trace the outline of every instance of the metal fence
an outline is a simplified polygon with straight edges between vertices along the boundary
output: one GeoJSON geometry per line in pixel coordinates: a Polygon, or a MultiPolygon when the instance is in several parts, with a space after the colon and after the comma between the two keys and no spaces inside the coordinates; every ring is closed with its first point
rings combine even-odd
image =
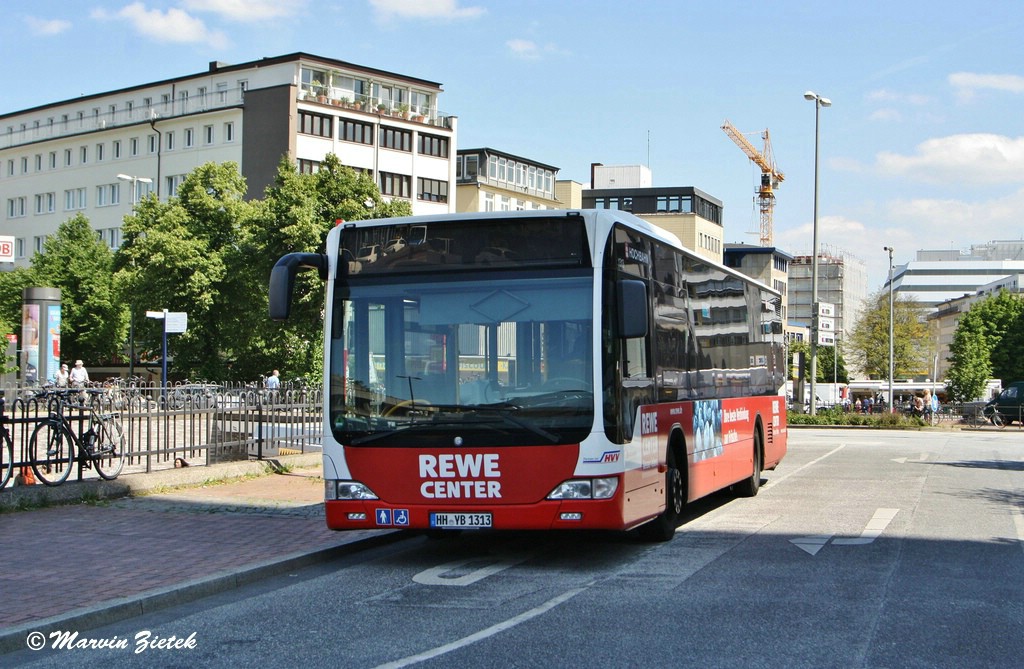
{"type": "MultiPolygon", "coordinates": [[[[101,411],[118,413],[126,438],[127,457],[123,473],[147,472],[175,467],[206,465],[231,461],[272,458],[280,455],[321,451],[323,431],[322,389],[286,384],[275,390],[240,384],[204,383],[182,383],[169,386],[117,383],[92,390],[101,411]]],[[[5,423],[13,438],[15,471],[31,465],[31,445],[33,429],[51,412],[54,397],[45,389],[10,388],[5,391],[5,423]]],[[[86,412],[71,410],[71,424],[80,428],[87,425],[86,412]]],[[[95,473],[77,465],[70,480],[95,477],[95,473]]]]}

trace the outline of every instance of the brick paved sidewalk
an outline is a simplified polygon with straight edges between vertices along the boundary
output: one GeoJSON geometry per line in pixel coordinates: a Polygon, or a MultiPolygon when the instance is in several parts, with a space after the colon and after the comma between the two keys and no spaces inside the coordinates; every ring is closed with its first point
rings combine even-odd
{"type": "Polygon", "coordinates": [[[327,530],[323,518],[323,489],[319,466],[232,482],[198,486],[145,496],[0,514],[0,653],[24,647],[24,636],[32,627],[71,621],[85,629],[232,587],[255,578],[313,561],[312,555],[328,555],[331,549],[391,533],[373,531],[340,533],[327,530]],[[192,597],[173,594],[192,590],[192,597]]]}

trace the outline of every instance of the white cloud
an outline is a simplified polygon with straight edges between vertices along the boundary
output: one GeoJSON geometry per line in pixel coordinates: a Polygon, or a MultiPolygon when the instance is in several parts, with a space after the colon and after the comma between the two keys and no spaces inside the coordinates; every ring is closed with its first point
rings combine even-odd
{"type": "Polygon", "coordinates": [[[872,121],[889,122],[897,122],[903,120],[903,115],[898,110],[890,108],[883,108],[871,113],[868,118],[872,121]]]}
{"type": "Polygon", "coordinates": [[[458,7],[458,0],[369,0],[380,19],[426,19],[449,20],[474,19],[484,14],[486,10],[481,7],[458,7]]]}
{"type": "Polygon", "coordinates": [[[514,57],[525,60],[539,60],[549,55],[565,55],[567,52],[553,44],[540,45],[530,40],[518,38],[506,41],[506,46],[510,51],[514,57]]]}
{"type": "Polygon", "coordinates": [[[228,39],[222,32],[208,29],[202,21],[177,8],[173,8],[163,12],[158,9],[148,10],[142,2],[135,2],[113,13],[101,9],[93,10],[91,17],[102,20],[115,19],[125,20],[130,23],[138,33],[159,42],[192,43],[204,43],[214,48],[222,48],[228,45],[228,39]]]}
{"type": "Polygon", "coordinates": [[[249,22],[294,16],[304,8],[306,0],[184,0],[183,5],[187,10],[215,13],[229,20],[249,22]]]}
{"type": "Polygon", "coordinates": [[[904,93],[888,90],[890,89],[879,89],[869,92],[866,96],[867,101],[880,102],[888,104],[903,104],[917,106],[922,106],[930,104],[932,100],[929,96],[912,93],[904,93]]]}
{"type": "Polygon", "coordinates": [[[915,155],[902,155],[890,152],[882,152],[877,155],[876,164],[883,174],[904,176],[930,183],[1019,183],[1024,181],[1024,137],[1012,138],[1000,135],[976,133],[956,135],[928,140],[918,145],[915,155]]]}
{"type": "Polygon", "coordinates": [[[984,74],[961,72],[948,75],[948,81],[956,90],[958,98],[962,101],[970,101],[979,90],[994,90],[1018,94],[1024,93],[1024,77],[1016,75],[984,74]]]}
{"type": "Polygon", "coordinates": [[[536,60],[541,58],[541,49],[537,44],[531,41],[523,39],[514,39],[506,41],[506,45],[515,57],[527,60],[536,60]]]}
{"type": "Polygon", "coordinates": [[[57,35],[71,28],[71,24],[69,21],[60,19],[42,19],[35,17],[29,16],[25,19],[34,35],[57,35]]]}

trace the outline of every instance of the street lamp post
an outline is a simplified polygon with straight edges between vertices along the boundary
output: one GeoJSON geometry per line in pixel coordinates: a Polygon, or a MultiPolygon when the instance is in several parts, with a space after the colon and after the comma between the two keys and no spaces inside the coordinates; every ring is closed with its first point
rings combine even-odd
{"type": "Polygon", "coordinates": [[[815,144],[813,226],[811,315],[812,319],[810,353],[810,415],[816,415],[816,389],[818,330],[818,187],[819,161],[819,120],[821,107],[831,107],[831,101],[811,91],[804,92],[804,99],[815,102],[815,144]]]}
{"type": "Polygon", "coordinates": [[[894,248],[886,246],[882,249],[888,252],[889,262],[888,285],[889,283],[889,358],[888,381],[888,401],[890,414],[894,411],[893,383],[894,371],[894,314],[893,291],[893,256],[894,248]]]}
{"type": "MultiPolygon", "coordinates": [[[[130,182],[132,191],[130,200],[133,211],[138,201],[138,183],[143,183],[152,184],[152,178],[135,176],[124,174],[117,174],[119,180],[130,182]]],[[[130,306],[129,358],[129,376],[134,377],[134,362],[135,358],[134,333],[134,301],[132,298],[130,306]]]]}

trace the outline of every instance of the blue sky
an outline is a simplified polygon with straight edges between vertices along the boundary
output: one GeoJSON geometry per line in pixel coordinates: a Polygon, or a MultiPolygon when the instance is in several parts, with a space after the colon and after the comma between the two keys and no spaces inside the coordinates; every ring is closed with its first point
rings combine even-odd
{"type": "Polygon", "coordinates": [[[442,83],[441,111],[459,116],[459,148],[487,146],[560,167],[560,176],[588,184],[590,163],[650,165],[655,186],[694,186],[725,202],[725,241],[757,243],[758,216],[753,197],[760,172],[719,128],[727,118],[761,148],[760,131],[769,128],[775,161],[786,178],[777,192],[774,222],[776,246],[795,254],[810,252],[813,213],[814,105],[802,96],[809,89],[833,101],[820,118],[819,241],[866,261],[870,291],[881,287],[887,271],[886,245],[896,247],[895,264],[906,262],[921,248],[967,248],[973,243],[1024,237],[1024,3],[928,1],[741,2],[560,0],[491,2],[487,0],[51,0],[6,0],[0,8],[3,112],[205,70],[209,61],[241,62],[302,51],[442,83]]]}

